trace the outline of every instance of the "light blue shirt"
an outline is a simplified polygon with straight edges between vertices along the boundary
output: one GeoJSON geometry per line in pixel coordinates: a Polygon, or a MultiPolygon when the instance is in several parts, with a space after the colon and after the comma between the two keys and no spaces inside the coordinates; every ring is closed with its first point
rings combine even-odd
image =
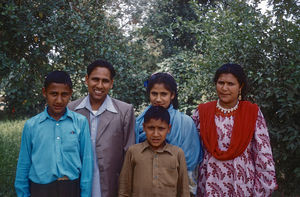
{"type": "Polygon", "coordinates": [[[117,113],[117,111],[114,106],[110,97],[107,95],[104,101],[97,111],[92,110],[92,108],[90,102],[89,95],[82,100],[82,102],[74,109],[76,110],[80,109],[85,108],[90,111],[90,124],[91,138],[93,146],[94,156],[94,165],[93,176],[92,193],[92,197],[101,197],[100,172],[99,174],[98,162],[96,154],[96,140],[98,128],[98,124],[100,120],[100,115],[106,110],[111,111],[109,112],[117,113]]]}
{"type": "Polygon", "coordinates": [[[90,197],[92,184],[93,160],[93,155],[90,137],[88,120],[82,115],[71,111],[67,108],[65,113],[58,121],[52,118],[48,113],[46,108],[43,112],[26,121],[23,131],[15,182],[15,186],[18,197],[30,196],[29,181],[40,184],[48,184],[66,175],[71,181],[80,177],[80,181],[81,197],[90,197]]]}

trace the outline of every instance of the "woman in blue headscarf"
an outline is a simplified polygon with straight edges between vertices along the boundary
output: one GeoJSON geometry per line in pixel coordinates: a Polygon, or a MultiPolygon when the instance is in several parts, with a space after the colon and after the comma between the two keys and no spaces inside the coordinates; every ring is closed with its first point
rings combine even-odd
{"type": "MultiPolygon", "coordinates": [[[[195,125],[191,117],[188,116],[183,113],[178,111],[178,102],[177,85],[175,80],[171,74],[167,73],[154,73],[149,79],[147,83],[147,92],[149,96],[151,105],[156,106],[161,106],[167,109],[170,114],[171,119],[170,122],[171,126],[171,130],[166,139],[167,143],[180,147],[184,151],[188,170],[190,189],[191,193],[196,194],[196,181],[193,174],[197,169],[198,165],[202,160],[202,148],[200,144],[199,134],[198,133],[195,125]]],[[[135,133],[136,137],[136,143],[140,143],[146,140],[146,135],[143,130],[144,114],[150,107],[149,105],[138,117],[136,121],[135,133]]]]}

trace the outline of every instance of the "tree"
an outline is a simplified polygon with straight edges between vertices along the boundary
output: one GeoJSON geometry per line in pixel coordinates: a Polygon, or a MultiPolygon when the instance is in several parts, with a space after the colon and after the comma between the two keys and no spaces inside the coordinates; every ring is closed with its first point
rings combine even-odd
{"type": "Polygon", "coordinates": [[[34,1],[12,1],[1,4],[1,47],[0,54],[2,67],[1,68],[2,87],[5,93],[6,110],[17,115],[32,115],[42,110],[45,104],[40,92],[43,84],[44,76],[50,71],[54,69],[60,69],[68,71],[73,79],[75,91],[74,98],[82,96],[86,90],[83,79],[86,72],[87,65],[98,58],[103,58],[109,61],[116,67],[117,75],[112,93],[116,97],[128,102],[138,105],[144,100],[144,94],[135,94],[142,91],[143,87],[143,83],[137,76],[145,77],[148,73],[147,69],[141,70],[141,60],[146,64],[152,60],[143,47],[132,42],[123,35],[117,27],[116,22],[108,17],[104,9],[104,3],[96,1],[87,1],[83,0],[74,2],[67,2],[63,0],[50,1],[40,0],[34,1]]]}

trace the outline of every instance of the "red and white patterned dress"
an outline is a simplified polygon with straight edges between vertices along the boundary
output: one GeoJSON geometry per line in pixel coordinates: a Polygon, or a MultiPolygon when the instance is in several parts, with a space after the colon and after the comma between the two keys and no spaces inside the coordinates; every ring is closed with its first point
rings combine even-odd
{"type": "MultiPolygon", "coordinates": [[[[270,196],[277,187],[275,173],[275,169],[268,132],[262,112],[259,109],[254,135],[246,150],[239,156],[232,160],[222,161],[216,159],[204,148],[204,157],[199,169],[199,175],[197,191],[197,196],[208,196],[221,197],[228,196],[232,197],[243,196],[261,196],[263,197],[270,196]]],[[[219,150],[226,151],[229,146],[231,137],[234,120],[234,116],[215,115],[215,121],[217,129],[219,150]]],[[[198,110],[196,110],[192,117],[198,129],[200,128],[198,110]]]]}

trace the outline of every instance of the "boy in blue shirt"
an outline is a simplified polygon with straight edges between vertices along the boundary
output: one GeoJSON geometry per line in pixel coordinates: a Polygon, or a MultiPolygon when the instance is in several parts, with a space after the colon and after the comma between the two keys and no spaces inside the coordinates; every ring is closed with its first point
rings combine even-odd
{"type": "Polygon", "coordinates": [[[88,121],[84,116],[71,111],[66,107],[72,94],[72,83],[69,75],[63,71],[53,71],[47,75],[42,92],[47,102],[47,108],[39,114],[26,121],[23,131],[15,182],[15,188],[18,197],[28,196],[37,197],[88,197],[91,195],[93,164],[93,155],[90,137],[88,121]]]}

